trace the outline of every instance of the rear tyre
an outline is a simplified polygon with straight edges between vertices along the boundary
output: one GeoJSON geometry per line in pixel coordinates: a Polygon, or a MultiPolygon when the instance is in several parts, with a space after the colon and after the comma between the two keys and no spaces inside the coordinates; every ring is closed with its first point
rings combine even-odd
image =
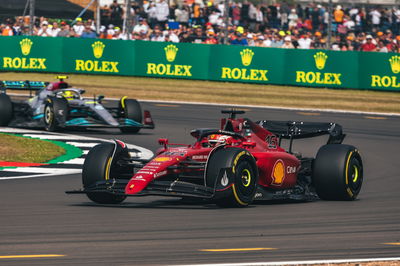
{"type": "Polygon", "coordinates": [[[67,119],[68,111],[68,103],[66,99],[62,98],[48,98],[46,101],[44,109],[44,119],[45,129],[48,131],[52,132],[57,130],[60,128],[60,124],[64,124],[67,119]]]}
{"type": "Polygon", "coordinates": [[[313,182],[317,193],[320,198],[324,200],[355,200],[361,189],[363,178],[363,166],[361,157],[356,148],[350,145],[338,144],[329,144],[321,147],[316,156],[313,166],[313,182]]]}
{"type": "Polygon", "coordinates": [[[214,152],[209,159],[206,172],[206,185],[215,189],[215,196],[214,200],[217,205],[221,207],[247,207],[253,200],[257,189],[258,179],[258,171],[254,157],[247,151],[239,148],[234,148],[222,148],[214,152]]]}
{"type": "MultiPolygon", "coordinates": [[[[111,166],[112,154],[114,150],[114,145],[110,143],[104,143],[96,146],[91,149],[87,155],[83,166],[82,177],[83,186],[85,189],[89,188],[93,186],[100,181],[104,181],[110,179],[111,166]]],[[[114,195],[110,193],[92,193],[88,192],[86,194],[88,198],[94,202],[102,204],[116,204],[120,203],[125,200],[126,196],[114,195]]]]}
{"type": "Polygon", "coordinates": [[[13,114],[13,110],[12,103],[10,98],[7,94],[3,93],[0,93],[0,126],[8,126],[12,118],[13,114]]]}
{"type": "MultiPolygon", "coordinates": [[[[122,98],[120,102],[120,108],[124,117],[135,121],[135,122],[142,123],[142,112],[141,107],[138,101],[134,99],[126,99],[122,98]]],[[[137,133],[139,132],[141,128],[137,127],[127,127],[123,128],[120,128],[121,132],[126,133],[137,133]]]]}

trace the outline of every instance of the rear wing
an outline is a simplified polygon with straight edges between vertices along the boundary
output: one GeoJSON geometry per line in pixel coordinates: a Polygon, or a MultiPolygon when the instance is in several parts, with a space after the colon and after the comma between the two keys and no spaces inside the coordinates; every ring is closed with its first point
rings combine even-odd
{"type": "Polygon", "coordinates": [[[334,123],[312,122],[286,121],[272,121],[264,120],[262,121],[258,121],[255,123],[271,132],[277,136],[282,139],[291,139],[289,140],[308,138],[325,135],[329,135],[328,144],[341,144],[346,135],[343,133],[341,125],[334,123]]]}
{"type": "Polygon", "coordinates": [[[4,94],[7,89],[16,90],[23,90],[36,91],[44,88],[49,84],[48,82],[38,81],[31,81],[25,80],[27,81],[0,81],[0,89],[4,94]]]}

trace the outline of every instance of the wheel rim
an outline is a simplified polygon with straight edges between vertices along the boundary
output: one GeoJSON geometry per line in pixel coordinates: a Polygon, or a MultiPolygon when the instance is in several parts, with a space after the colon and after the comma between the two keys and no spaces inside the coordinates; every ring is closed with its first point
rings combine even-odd
{"type": "Polygon", "coordinates": [[[244,187],[248,187],[251,183],[251,179],[252,179],[250,171],[248,169],[244,169],[242,170],[242,174],[241,181],[242,179],[242,184],[244,187]]]}
{"type": "Polygon", "coordinates": [[[254,183],[253,172],[252,168],[249,162],[245,161],[240,162],[242,163],[238,163],[237,172],[237,187],[241,195],[245,197],[247,197],[251,196],[254,192],[254,187],[256,187],[252,184],[254,183]]]}
{"type": "Polygon", "coordinates": [[[49,125],[50,123],[51,125],[53,115],[50,107],[48,105],[45,110],[45,123],[49,125]]]}
{"type": "Polygon", "coordinates": [[[348,171],[348,177],[349,186],[352,191],[353,192],[358,193],[361,187],[363,176],[363,171],[361,163],[357,160],[358,159],[353,157],[350,162],[349,168],[348,171]]]}

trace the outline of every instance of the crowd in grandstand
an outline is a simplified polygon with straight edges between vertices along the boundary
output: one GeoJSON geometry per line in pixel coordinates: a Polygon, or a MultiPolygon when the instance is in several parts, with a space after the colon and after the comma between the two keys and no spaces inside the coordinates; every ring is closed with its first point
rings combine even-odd
{"type": "MultiPolygon", "coordinates": [[[[224,1],[217,2],[198,0],[186,0],[185,4],[179,5],[170,5],[165,0],[145,1],[141,7],[135,0],[129,11],[134,25],[130,32],[122,32],[123,19],[127,12],[116,0],[112,5],[101,7],[101,28],[97,34],[94,20],[83,21],[80,17],[74,21],[38,19],[34,31],[34,35],[50,37],[65,37],[145,40],[149,41],[198,43],[213,44],[223,43],[225,39],[229,44],[250,46],[313,49],[352,50],[363,51],[400,52],[400,10],[395,7],[367,7],[349,6],[343,7],[337,4],[332,13],[332,39],[330,48],[327,41],[329,16],[326,5],[311,3],[305,6],[298,5],[292,6],[284,3],[272,5],[260,4],[256,5],[246,0],[240,3],[230,3],[229,8],[229,18],[227,27],[225,27],[225,10],[224,1]]],[[[1,35],[29,35],[29,19],[22,17],[7,19],[0,27],[1,35]]]]}

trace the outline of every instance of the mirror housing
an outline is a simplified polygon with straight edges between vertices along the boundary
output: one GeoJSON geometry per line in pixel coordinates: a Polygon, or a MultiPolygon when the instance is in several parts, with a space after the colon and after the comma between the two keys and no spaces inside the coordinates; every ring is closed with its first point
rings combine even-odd
{"type": "Polygon", "coordinates": [[[97,102],[101,103],[102,99],[104,99],[104,95],[99,95],[97,98],[97,102]]]}
{"type": "Polygon", "coordinates": [[[164,149],[166,149],[168,144],[168,139],[166,138],[160,138],[158,141],[159,144],[164,146],[164,149]]]}

